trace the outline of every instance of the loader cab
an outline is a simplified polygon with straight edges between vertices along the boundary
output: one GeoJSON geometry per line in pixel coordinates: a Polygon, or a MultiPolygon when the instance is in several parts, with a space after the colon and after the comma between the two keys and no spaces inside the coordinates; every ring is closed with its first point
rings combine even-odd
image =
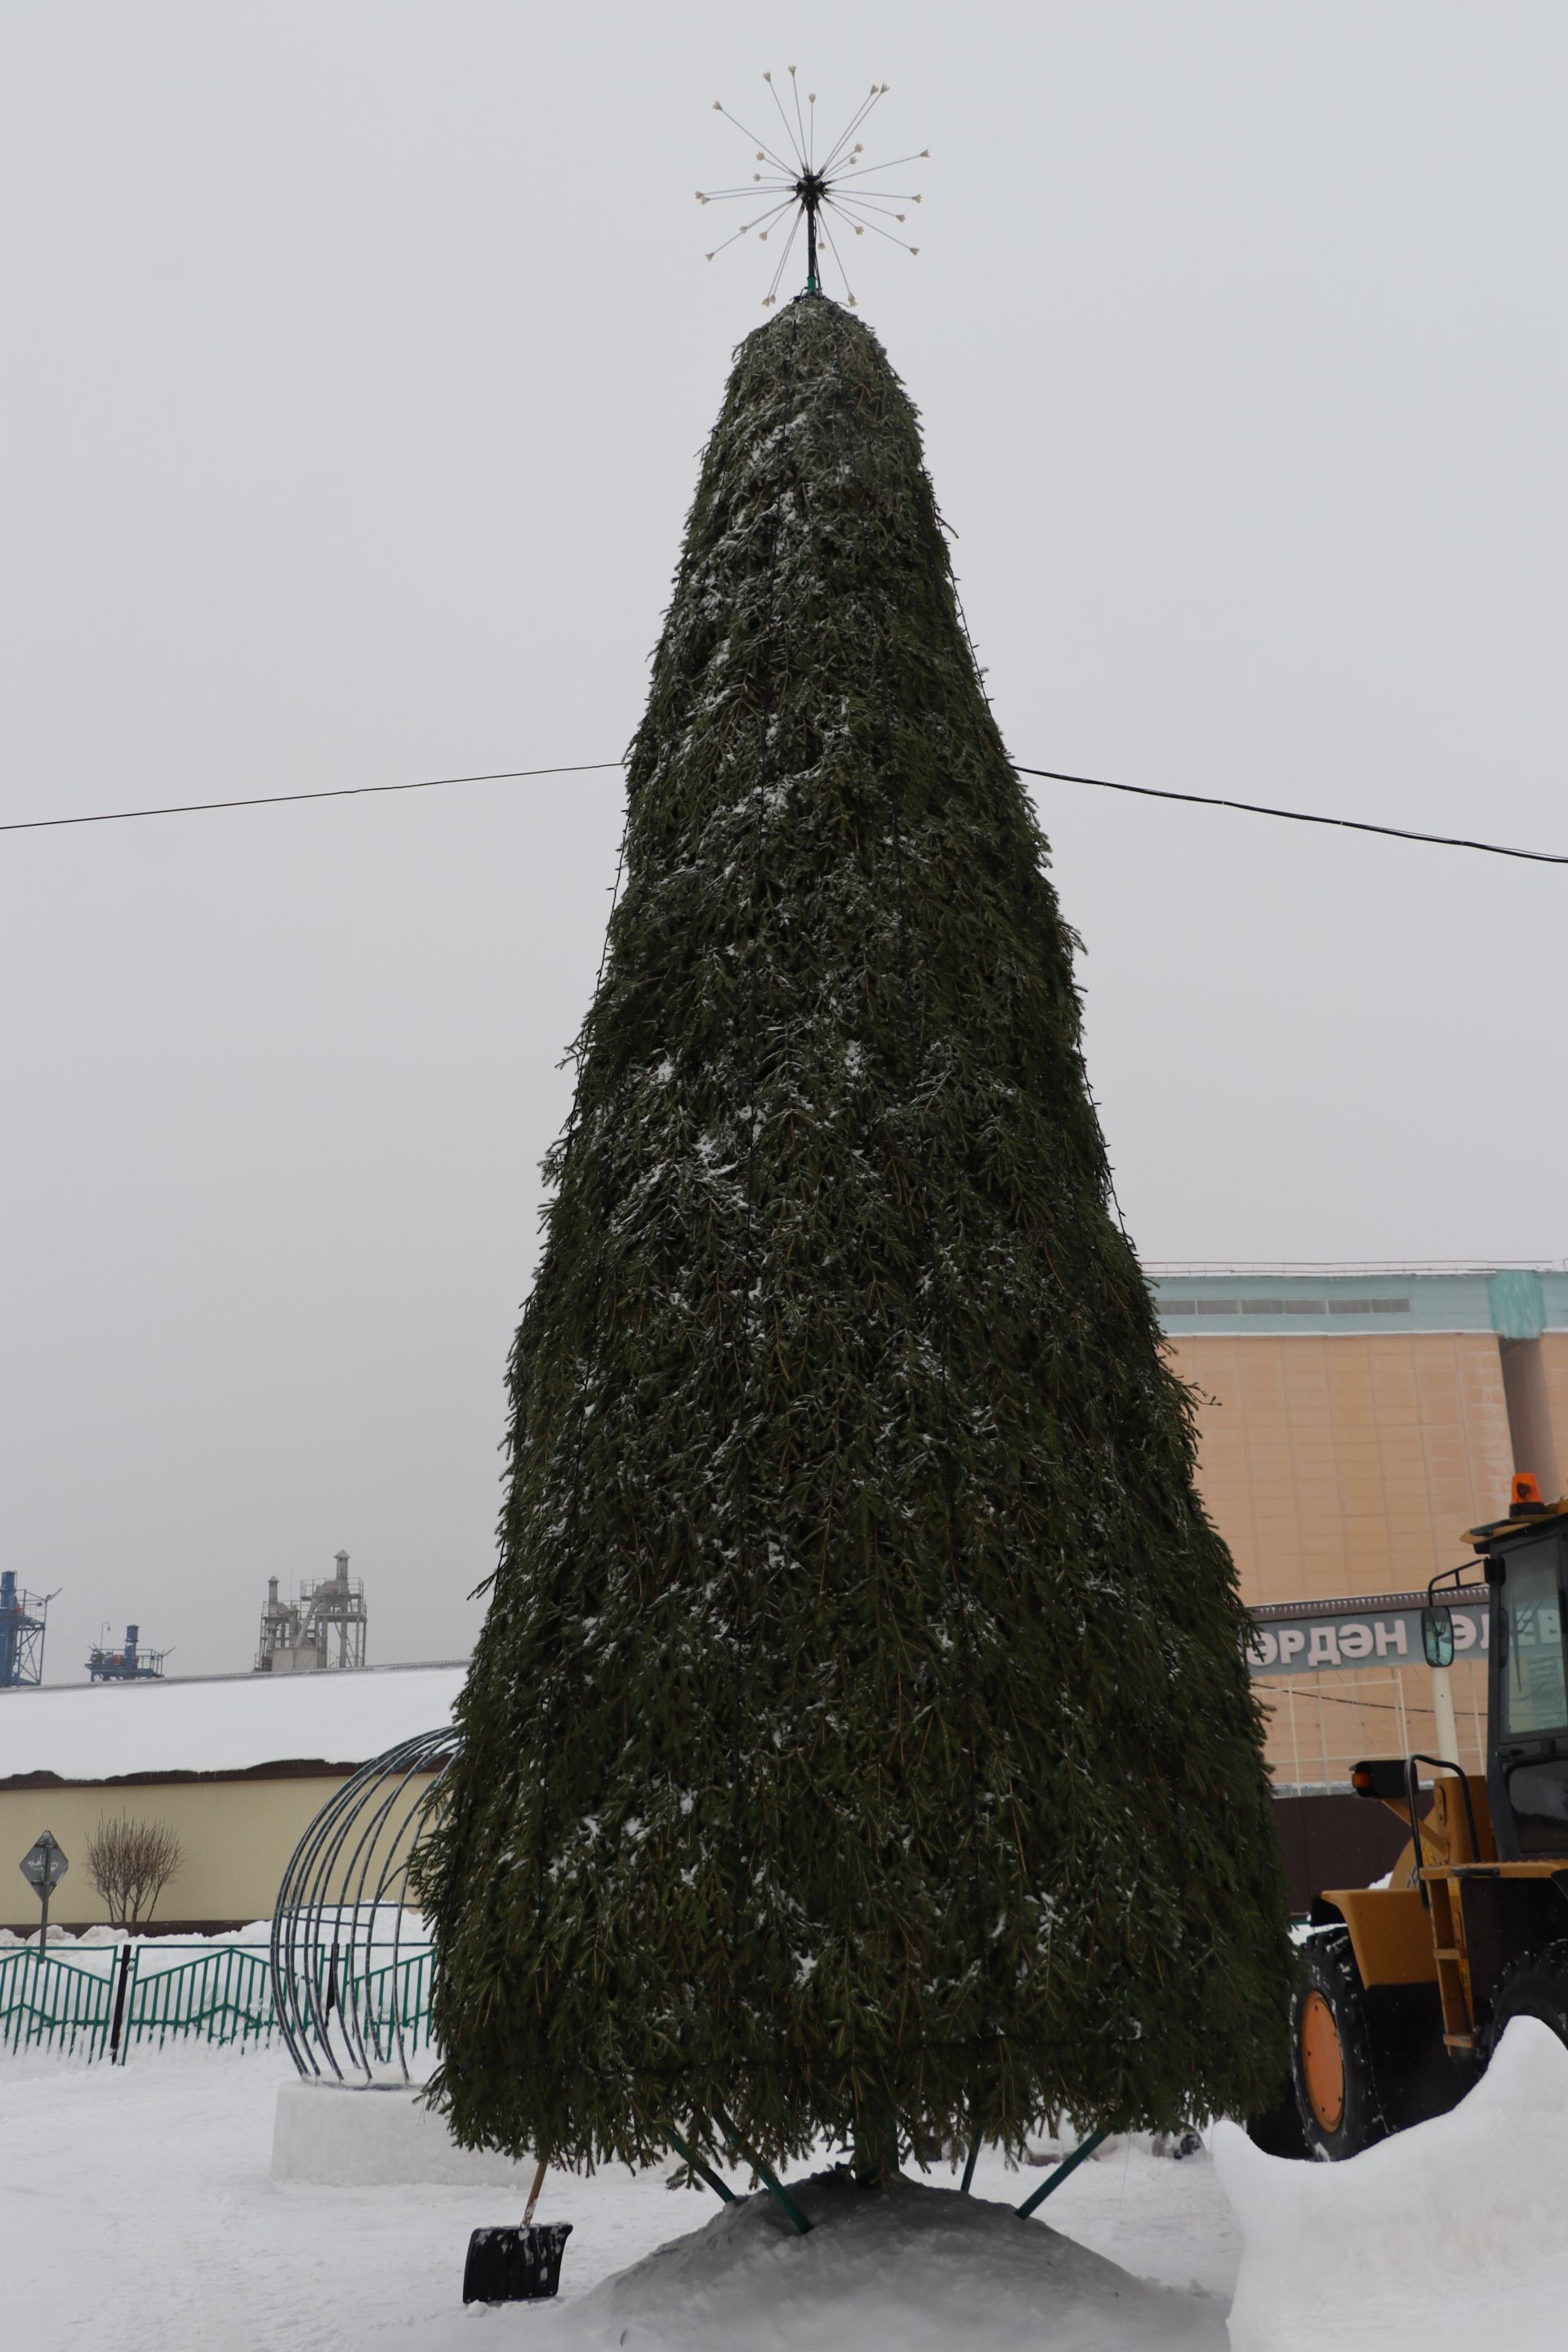
{"type": "Polygon", "coordinates": [[[1483,1555],[1489,1593],[1489,1740],[1488,1792],[1499,1857],[1505,1863],[1568,1855],[1568,1654],[1564,1642],[1568,1585],[1568,1508],[1517,1496],[1509,1520],[1472,1531],[1472,1539],[1483,1555]]]}

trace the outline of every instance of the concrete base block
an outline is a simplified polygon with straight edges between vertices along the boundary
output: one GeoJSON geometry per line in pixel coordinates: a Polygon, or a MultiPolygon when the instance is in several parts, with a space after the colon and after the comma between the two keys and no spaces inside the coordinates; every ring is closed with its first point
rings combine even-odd
{"type": "Polygon", "coordinates": [[[337,2186],[433,2185],[510,2187],[516,2189],[520,2210],[531,2179],[531,2167],[516,2163],[496,2152],[463,2150],[450,2138],[445,2120],[418,2103],[419,2093],[406,2085],[358,2087],[302,2081],[280,2084],[276,2105],[271,2179],[337,2186]]]}

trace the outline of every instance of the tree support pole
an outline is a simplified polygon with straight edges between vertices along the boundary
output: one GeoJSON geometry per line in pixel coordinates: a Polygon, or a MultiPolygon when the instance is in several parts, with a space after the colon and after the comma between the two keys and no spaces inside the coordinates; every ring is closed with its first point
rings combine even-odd
{"type": "Polygon", "coordinates": [[[1017,2218],[1026,2219],[1031,2216],[1044,2200],[1061,2185],[1080,2164],[1089,2158],[1109,2135],[1106,2130],[1093,2133],[1055,2168],[1039,2188],[1015,2210],[1017,2218]]]}
{"type": "Polygon", "coordinates": [[[740,2138],[732,2121],[721,2106],[714,2105],[713,2115],[733,2151],[748,2163],[763,2183],[769,2194],[778,2202],[799,2234],[809,2234],[812,2225],[789,2192],[767,2166],[749,2149],[740,2138]]]}
{"type": "Polygon", "coordinates": [[[676,2131],[667,2126],[666,2136],[670,2144],[694,2174],[716,2192],[724,2203],[738,2202],[735,2194],[693,2147],[689,2147],[676,2131]]]}

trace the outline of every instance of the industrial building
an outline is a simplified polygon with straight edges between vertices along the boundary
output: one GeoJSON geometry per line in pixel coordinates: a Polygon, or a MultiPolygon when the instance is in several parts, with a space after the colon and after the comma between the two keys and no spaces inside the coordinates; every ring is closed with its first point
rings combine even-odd
{"type": "Polygon", "coordinates": [[[341,1549],[335,1555],[332,1577],[301,1581],[295,1602],[281,1601],[278,1577],[268,1579],[268,1598],[262,1612],[255,1670],[259,1673],[291,1674],[363,1669],[366,1663],[368,1612],[363,1580],[349,1579],[349,1554],[341,1549]]]}
{"type": "Polygon", "coordinates": [[[105,1642],[89,1649],[87,1664],[90,1682],[118,1682],[161,1679],[164,1673],[167,1650],[153,1650],[141,1643],[139,1624],[127,1624],[123,1643],[117,1648],[105,1642]]]}
{"type": "MultiPolygon", "coordinates": [[[[1568,1466],[1568,1267],[1390,1265],[1368,1266],[1171,1266],[1150,1269],[1173,1366],[1194,1390],[1202,1496],[1236,1559],[1243,1598],[1259,1615],[1258,1687],[1270,1711],[1269,1758],[1279,1792],[1343,1790],[1351,1763],[1366,1755],[1441,1750],[1433,1680],[1401,1609],[1436,1573],[1472,1558],[1463,1531],[1507,1510],[1512,1474],[1529,1471],[1555,1497],[1568,1466]]],[[[1448,1675],[1460,1761],[1476,1769],[1484,1755],[1485,1675],[1479,1638],[1448,1675]]]]}
{"type": "Polygon", "coordinates": [[[288,1857],[313,1816],[355,1769],[396,1742],[447,1722],[466,1673],[462,1661],[269,1679],[253,1675],[17,1689],[0,1701],[0,1929],[36,1933],[39,1909],[17,1865],[43,1830],[51,1831],[72,1864],[51,1902],[51,1931],[102,1925],[109,1916],[86,1867],[87,1844],[101,1822],[117,1819],[163,1822],[179,1838],[183,1859],[150,1924],[158,1932],[211,1932],[268,1918],[288,1857]]]}

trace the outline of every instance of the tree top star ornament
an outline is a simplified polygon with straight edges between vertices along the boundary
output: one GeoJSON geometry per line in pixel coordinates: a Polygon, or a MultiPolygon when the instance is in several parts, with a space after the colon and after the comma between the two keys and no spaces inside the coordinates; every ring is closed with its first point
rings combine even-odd
{"type": "Polygon", "coordinates": [[[809,92],[803,110],[795,65],[788,71],[793,125],[770,70],[763,76],[784,131],[761,140],[718,99],[712,106],[752,143],[759,170],[739,186],[696,191],[700,204],[753,202],[763,209],[706,255],[709,260],[752,232],[761,243],[784,241],[762,306],[773,308],[804,222],[805,232],[808,295],[822,293],[822,245],[841,278],[848,308],[858,306],[833,225],[836,219],[842,234],[861,236],[868,230],[914,257],[921,251],[887,224],[906,225],[909,215],[899,206],[921,204],[922,194],[887,187],[887,175],[930,158],[930,150],[873,163],[865,161],[865,143],[857,137],[890,86],[874,81],[837,140],[822,144],[816,118],[816,92],[809,92]]]}

